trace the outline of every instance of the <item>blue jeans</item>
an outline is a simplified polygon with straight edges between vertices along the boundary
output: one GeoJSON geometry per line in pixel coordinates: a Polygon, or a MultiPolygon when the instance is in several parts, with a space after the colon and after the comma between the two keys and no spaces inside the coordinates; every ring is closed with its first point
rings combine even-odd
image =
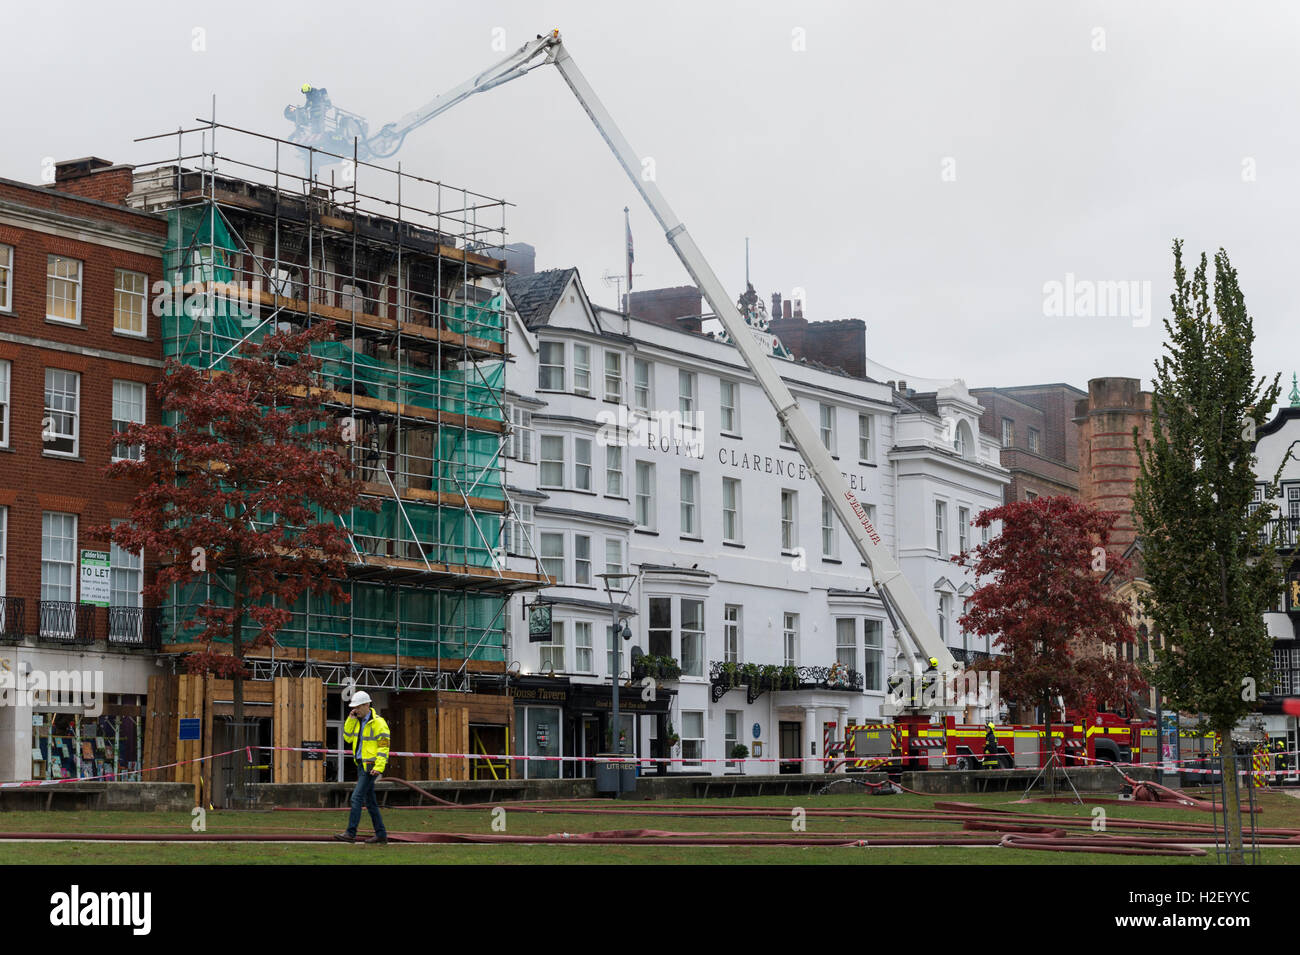
{"type": "Polygon", "coordinates": [[[360,764],[358,768],[359,776],[350,801],[350,813],[347,832],[350,836],[356,836],[363,806],[367,809],[376,835],[381,838],[386,838],[386,831],[375,793],[375,783],[378,777],[372,775],[360,764]]]}

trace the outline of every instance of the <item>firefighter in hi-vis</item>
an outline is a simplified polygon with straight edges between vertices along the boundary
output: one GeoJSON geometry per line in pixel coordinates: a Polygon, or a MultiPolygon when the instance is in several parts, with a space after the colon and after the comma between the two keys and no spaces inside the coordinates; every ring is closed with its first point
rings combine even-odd
{"type": "Polygon", "coordinates": [[[990,722],[987,725],[987,729],[984,741],[984,755],[982,764],[985,769],[996,769],[999,765],[999,760],[997,755],[998,747],[994,724],[990,722]]]}
{"type": "Polygon", "coordinates": [[[358,780],[351,797],[348,827],[346,832],[335,834],[334,839],[355,844],[363,805],[368,810],[375,834],[365,842],[373,844],[388,844],[387,834],[375,794],[375,785],[386,767],[390,748],[390,730],[388,724],[373,708],[369,694],[364,691],[356,691],[351,698],[352,709],[344,725],[343,734],[358,768],[358,780]]]}

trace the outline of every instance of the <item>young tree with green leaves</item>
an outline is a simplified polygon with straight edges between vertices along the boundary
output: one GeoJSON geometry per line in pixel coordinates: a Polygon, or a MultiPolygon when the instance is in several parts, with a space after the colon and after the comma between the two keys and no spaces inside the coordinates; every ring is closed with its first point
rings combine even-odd
{"type": "MultiPolygon", "coordinates": [[[[1135,515],[1142,540],[1145,578],[1150,590],[1141,597],[1145,612],[1158,623],[1166,642],[1157,652],[1153,679],[1170,706],[1202,717],[1204,726],[1217,734],[1225,757],[1233,753],[1231,734],[1235,725],[1255,709],[1257,694],[1269,686],[1273,647],[1262,615],[1274,604],[1280,584],[1271,543],[1260,544],[1272,507],[1268,503],[1250,512],[1256,480],[1253,456],[1255,429],[1267,420],[1281,392],[1277,375],[1270,384],[1255,374],[1252,353],[1254,331],[1235,272],[1222,248],[1215,256],[1212,286],[1204,253],[1190,280],[1184,268],[1181,241],[1175,241],[1172,317],[1165,319],[1165,353],[1155,362],[1152,439],[1135,438],[1141,463],[1135,496],[1135,515]]],[[[1225,812],[1231,863],[1242,862],[1240,816],[1225,812]]],[[[1225,762],[1225,786],[1229,807],[1239,806],[1239,778],[1230,759],[1225,762]]]]}

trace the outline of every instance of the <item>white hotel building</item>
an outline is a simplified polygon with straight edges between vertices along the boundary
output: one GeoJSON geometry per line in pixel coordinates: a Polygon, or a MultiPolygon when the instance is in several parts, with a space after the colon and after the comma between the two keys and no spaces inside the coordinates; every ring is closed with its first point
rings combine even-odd
{"type": "MultiPolygon", "coordinates": [[[[590,756],[613,751],[610,729],[610,604],[598,573],[638,573],[625,599],[632,640],[621,644],[620,695],[625,753],[678,759],[671,772],[736,772],[740,765],[726,762],[739,743],[753,756],[784,758],[782,772],[821,771],[826,741],[842,739],[845,724],[879,716],[888,675],[904,660],[866,568],[789,441],[783,441],[774,412],[733,346],[718,336],[646,321],[592,306],[576,269],[512,277],[506,285],[515,311],[511,341],[512,435],[507,481],[520,518],[505,537],[511,561],[527,561],[529,540],[557,585],[542,592],[554,603],[551,641],[531,643],[521,596],[513,610],[510,654],[517,702],[515,752],[528,755],[590,756]],[[639,654],[676,660],[681,676],[658,682],[654,700],[643,700],[639,654]],[[651,416],[649,431],[610,427],[634,414],[651,416]],[[675,412],[684,427],[676,435],[654,422],[675,412]]],[[[974,590],[970,575],[948,559],[966,545],[975,514],[1000,504],[1008,474],[1000,465],[998,443],[977,430],[981,409],[960,383],[934,394],[902,396],[890,385],[784,357],[778,366],[946,639],[957,654],[980,651],[956,625],[964,597],[974,590]]],[[[559,763],[528,763],[529,776],[560,774],[559,763]]],[[[563,774],[590,775],[591,769],[566,763],[563,774]]],[[[749,763],[748,772],[775,772],[774,765],[749,763]]]]}

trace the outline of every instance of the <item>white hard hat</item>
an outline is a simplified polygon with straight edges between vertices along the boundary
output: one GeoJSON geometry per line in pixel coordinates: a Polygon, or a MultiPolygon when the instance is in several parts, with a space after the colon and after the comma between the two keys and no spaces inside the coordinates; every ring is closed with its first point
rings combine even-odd
{"type": "Polygon", "coordinates": [[[356,690],[349,701],[351,706],[356,707],[364,704],[368,704],[372,702],[370,695],[363,690],[356,690]]]}

